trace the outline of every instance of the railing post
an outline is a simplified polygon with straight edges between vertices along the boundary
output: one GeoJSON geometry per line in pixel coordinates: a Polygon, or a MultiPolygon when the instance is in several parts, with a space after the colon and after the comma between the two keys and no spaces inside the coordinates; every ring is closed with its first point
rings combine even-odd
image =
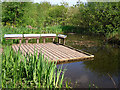
{"type": "Polygon", "coordinates": [[[28,43],[28,39],[26,39],[26,43],[28,43]]]}
{"type": "Polygon", "coordinates": [[[43,43],[45,43],[45,38],[43,38],[43,43]]]}
{"type": "Polygon", "coordinates": [[[65,45],[65,39],[63,37],[63,45],[65,45]]]}
{"type": "Polygon", "coordinates": [[[19,43],[20,45],[22,41],[20,40],[22,39],[19,39],[19,43]]]}
{"type": "Polygon", "coordinates": [[[58,37],[58,42],[60,45],[61,41],[61,38],[58,37]]]}
{"type": "Polygon", "coordinates": [[[39,38],[37,38],[37,43],[39,43],[39,38]]]}
{"type": "Polygon", "coordinates": [[[59,36],[58,38],[58,44],[59,42],[59,36]]]}
{"type": "Polygon", "coordinates": [[[55,40],[55,38],[53,38],[53,43],[55,40]]]}

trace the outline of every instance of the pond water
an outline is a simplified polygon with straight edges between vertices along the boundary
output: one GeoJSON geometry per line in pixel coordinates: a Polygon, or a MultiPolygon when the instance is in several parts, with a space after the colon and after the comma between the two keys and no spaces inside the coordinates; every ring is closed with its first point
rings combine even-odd
{"type": "MultiPolygon", "coordinates": [[[[118,73],[118,61],[119,55],[118,55],[120,50],[119,46],[112,44],[113,45],[104,42],[103,39],[103,37],[93,36],[91,35],[87,36],[89,35],[72,34],[68,34],[67,36],[66,44],[73,47],[90,53],[94,55],[94,60],[79,61],[77,62],[64,63],[63,62],[63,67],[66,67],[65,80],[68,81],[70,86],[74,88],[90,88],[88,87],[95,88],[116,88],[114,87],[120,85],[120,81],[119,83],[120,78],[117,77],[120,77],[120,73],[118,73]]],[[[62,65],[62,64],[57,65],[59,66],[62,65]]]]}

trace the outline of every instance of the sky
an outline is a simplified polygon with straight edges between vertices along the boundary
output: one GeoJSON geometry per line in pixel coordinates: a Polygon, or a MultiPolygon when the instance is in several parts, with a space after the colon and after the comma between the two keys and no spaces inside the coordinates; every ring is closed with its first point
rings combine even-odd
{"type": "MultiPolygon", "coordinates": [[[[52,3],[50,4],[55,4],[62,5],[59,3],[63,2],[67,2],[69,5],[70,6],[76,5],[76,2],[79,0],[34,0],[35,3],[38,3],[46,1],[52,3]]],[[[82,2],[86,2],[86,0],[81,0],[82,2]]]]}

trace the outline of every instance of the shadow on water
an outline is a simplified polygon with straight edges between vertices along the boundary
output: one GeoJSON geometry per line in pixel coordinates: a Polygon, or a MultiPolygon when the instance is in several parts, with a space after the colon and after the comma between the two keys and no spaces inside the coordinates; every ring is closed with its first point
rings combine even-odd
{"type": "Polygon", "coordinates": [[[119,83],[118,78],[119,75],[118,70],[118,59],[119,55],[118,54],[120,50],[120,48],[116,45],[110,45],[106,43],[103,42],[103,38],[102,37],[92,36],[76,34],[68,34],[68,37],[66,41],[66,44],[75,48],[88,52],[95,55],[94,60],[79,61],[77,62],[63,63],[63,66],[67,66],[66,70],[67,69],[65,76],[66,80],[70,81],[72,87],[81,88],[88,88],[91,83],[91,87],[93,87],[97,86],[99,88],[114,88],[116,84],[117,87],[119,83]]]}

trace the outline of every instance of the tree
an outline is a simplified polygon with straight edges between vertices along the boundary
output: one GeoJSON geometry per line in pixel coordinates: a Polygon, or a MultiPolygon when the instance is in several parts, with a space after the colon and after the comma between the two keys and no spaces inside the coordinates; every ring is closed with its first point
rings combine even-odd
{"type": "Polygon", "coordinates": [[[62,5],[60,6],[56,5],[54,6],[53,6],[50,8],[48,13],[49,17],[46,18],[47,21],[45,22],[51,25],[61,25],[59,24],[64,25],[64,23],[66,16],[67,8],[62,5]]]}
{"type": "Polygon", "coordinates": [[[24,8],[23,8],[25,4],[24,2],[2,2],[2,23],[3,21],[5,26],[8,22],[8,24],[17,25],[22,23],[22,17],[24,12],[24,8]]]}
{"type": "Polygon", "coordinates": [[[39,4],[38,4],[37,8],[38,16],[38,20],[37,18],[38,24],[38,26],[41,27],[46,26],[47,23],[45,22],[47,22],[46,19],[46,18],[50,16],[48,16],[49,8],[51,8],[51,4],[48,2],[43,2],[39,4]]]}
{"type": "Polygon", "coordinates": [[[78,24],[82,24],[83,23],[87,28],[88,26],[89,31],[96,33],[100,33],[105,35],[109,33],[117,32],[119,30],[120,22],[120,16],[119,18],[120,12],[119,13],[120,9],[120,2],[88,2],[87,4],[83,5],[84,4],[79,4],[79,13],[76,15],[79,17],[75,17],[79,20],[79,22],[75,22],[78,24]],[[82,23],[80,23],[80,20],[81,20],[82,23]]]}

